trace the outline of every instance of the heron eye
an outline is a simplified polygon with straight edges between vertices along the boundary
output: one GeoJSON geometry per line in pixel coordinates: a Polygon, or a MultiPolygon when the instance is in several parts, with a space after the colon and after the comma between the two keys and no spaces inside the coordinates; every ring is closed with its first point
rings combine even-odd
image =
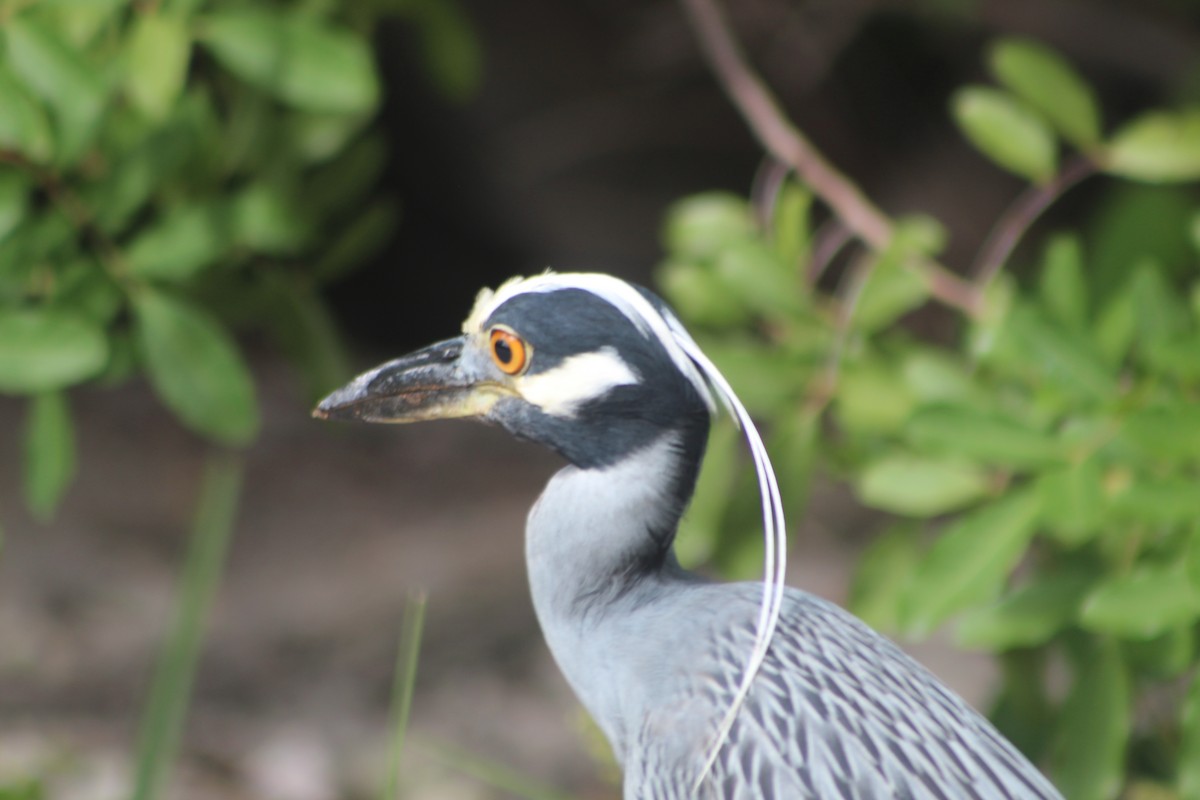
{"type": "Polygon", "coordinates": [[[490,334],[491,355],[498,368],[506,374],[515,375],[523,371],[528,364],[528,349],[525,342],[519,337],[510,331],[499,328],[493,328],[490,334]]]}

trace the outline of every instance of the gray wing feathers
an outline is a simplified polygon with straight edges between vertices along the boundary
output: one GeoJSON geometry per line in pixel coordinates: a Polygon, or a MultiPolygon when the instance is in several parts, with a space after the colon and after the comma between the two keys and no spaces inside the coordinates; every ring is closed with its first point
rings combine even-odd
{"type": "MultiPolygon", "coordinates": [[[[885,800],[1062,799],[1047,780],[980,716],[901,650],[834,605],[799,592],[790,592],[768,657],[700,796],[717,800],[807,800],[885,800]]],[[[693,782],[698,757],[680,765],[677,752],[669,756],[656,747],[651,725],[639,737],[627,768],[626,798],[682,799],[693,782]]],[[[713,719],[719,718],[734,690],[753,631],[752,622],[722,626],[714,615],[716,643],[705,679],[687,696],[693,718],[698,704],[704,706],[713,719]]]]}

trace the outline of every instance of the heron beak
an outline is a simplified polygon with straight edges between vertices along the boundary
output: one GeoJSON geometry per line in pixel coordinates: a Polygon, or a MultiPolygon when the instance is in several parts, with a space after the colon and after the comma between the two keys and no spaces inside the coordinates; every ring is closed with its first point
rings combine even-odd
{"type": "Polygon", "coordinates": [[[461,357],[468,337],[462,336],[434,344],[366,372],[322,400],[313,412],[315,418],[327,420],[355,420],[386,423],[404,423],[428,420],[480,416],[486,413],[502,394],[496,384],[474,380],[465,373],[461,357]]]}

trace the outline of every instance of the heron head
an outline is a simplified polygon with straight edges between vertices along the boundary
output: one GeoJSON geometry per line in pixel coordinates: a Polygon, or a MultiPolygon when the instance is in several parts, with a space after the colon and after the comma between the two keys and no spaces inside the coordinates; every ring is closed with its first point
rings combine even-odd
{"type": "Polygon", "coordinates": [[[472,417],[499,424],[517,436],[548,445],[577,466],[607,466],[668,432],[705,432],[715,406],[707,378],[688,350],[700,351],[665,304],[649,291],[604,274],[549,274],[511,280],[495,291],[483,290],[464,324],[462,334],[371,369],[324,399],[313,413],[319,418],[401,423],[437,419],[472,417]]]}

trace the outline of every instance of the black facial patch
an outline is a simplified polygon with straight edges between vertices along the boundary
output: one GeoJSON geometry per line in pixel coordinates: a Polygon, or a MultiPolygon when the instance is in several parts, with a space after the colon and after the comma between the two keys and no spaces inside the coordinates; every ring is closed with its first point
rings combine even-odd
{"type": "MultiPolygon", "coordinates": [[[[624,313],[604,299],[584,289],[567,288],[546,292],[519,294],[506,301],[493,312],[484,327],[505,324],[528,342],[533,351],[528,374],[533,375],[552,370],[570,357],[611,347],[639,377],[639,383],[615,386],[601,396],[581,404],[570,416],[556,417],[533,407],[505,409],[496,417],[517,435],[536,440],[557,450],[576,465],[586,468],[607,466],[669,432],[681,433],[687,441],[698,437],[702,448],[710,420],[707,406],[687,376],[683,374],[655,335],[645,334],[624,313]]],[[[657,308],[663,301],[642,290],[657,308]]]]}

